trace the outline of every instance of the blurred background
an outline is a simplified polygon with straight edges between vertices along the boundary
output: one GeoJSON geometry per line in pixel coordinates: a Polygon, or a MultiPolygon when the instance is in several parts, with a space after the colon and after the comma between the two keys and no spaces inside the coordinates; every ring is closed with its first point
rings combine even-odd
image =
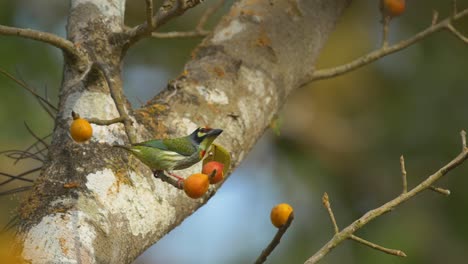
{"type": "MultiPolygon", "coordinates": [[[[328,192],[339,226],[344,227],[367,211],[393,198],[401,192],[400,155],[405,155],[409,186],[417,184],[457,155],[461,147],[459,131],[468,128],[468,47],[447,32],[440,32],[409,48],[356,71],[334,79],[321,81],[293,93],[280,114],[280,136],[268,131],[241,165],[212,200],[137,259],[136,264],[166,263],[252,263],[277,231],[270,223],[269,212],[276,203],[287,202],[295,208],[295,220],[279,246],[268,259],[268,263],[302,263],[332,237],[333,231],[327,214],[320,204],[324,191],[328,192]]],[[[409,255],[406,259],[388,255],[349,241],[342,244],[324,259],[324,263],[464,263],[468,254],[468,165],[464,164],[437,184],[452,191],[449,197],[428,191],[363,228],[357,235],[387,247],[401,249],[409,255]]],[[[169,80],[178,76],[200,38],[184,39],[144,40],[129,52],[124,67],[125,92],[136,108],[161,90],[169,80]]],[[[44,44],[13,37],[0,36],[0,67],[25,81],[56,104],[63,60],[59,51],[44,44]]],[[[381,35],[380,18],[377,1],[354,0],[340,21],[319,59],[317,68],[329,67],[347,62],[379,46],[381,35]]],[[[24,149],[34,142],[24,126],[25,121],[38,136],[47,136],[53,129],[53,122],[29,93],[4,77],[0,75],[0,150],[24,149]]],[[[64,36],[68,1],[56,0],[14,1],[0,0],[0,24],[42,30],[64,36]]],[[[390,42],[406,38],[429,25],[433,9],[438,10],[442,19],[449,14],[451,1],[409,1],[406,13],[391,23],[390,42]]],[[[165,26],[163,31],[192,29],[205,8],[215,1],[206,2],[165,26]]],[[[10,220],[25,193],[0,197],[0,222],[2,226],[10,220]]],[[[11,159],[0,156],[0,171],[14,174],[37,167],[39,163],[22,161],[14,165],[11,159]]],[[[144,18],[144,1],[128,1],[126,23],[134,26],[144,18]]],[[[231,0],[209,22],[210,28],[230,8],[231,0]]],[[[468,17],[456,27],[468,35],[468,17]]],[[[0,186],[1,191],[24,185],[18,182],[0,186]]],[[[468,0],[458,0],[460,9],[468,7],[468,0]]]]}

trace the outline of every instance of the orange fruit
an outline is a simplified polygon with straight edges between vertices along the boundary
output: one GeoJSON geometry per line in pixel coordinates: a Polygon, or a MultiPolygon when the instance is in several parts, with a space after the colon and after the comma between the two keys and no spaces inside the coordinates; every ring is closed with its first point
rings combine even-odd
{"type": "Polygon", "coordinates": [[[293,209],[289,204],[285,203],[281,203],[272,208],[271,212],[270,217],[272,223],[275,227],[279,228],[284,225],[287,221],[290,215],[293,211],[293,209]]]}
{"type": "Polygon", "coordinates": [[[207,191],[209,187],[209,180],[208,175],[201,173],[191,174],[188,178],[187,177],[184,181],[184,190],[187,195],[191,198],[196,199],[202,197],[207,191]]]}
{"type": "Polygon", "coordinates": [[[210,183],[211,184],[215,184],[222,181],[224,178],[224,174],[223,170],[224,168],[224,164],[221,163],[216,161],[210,161],[203,166],[202,173],[210,176],[214,170],[216,170],[216,174],[212,177],[209,179],[210,183]]]}
{"type": "Polygon", "coordinates": [[[383,4],[383,7],[386,14],[392,17],[398,16],[402,14],[405,10],[406,6],[405,0],[382,0],[383,4]]]}
{"type": "Polygon", "coordinates": [[[70,133],[72,138],[77,142],[83,142],[88,140],[92,137],[92,133],[93,133],[92,127],[89,122],[85,119],[81,118],[77,115],[74,115],[74,119],[70,127],[70,133]]]}

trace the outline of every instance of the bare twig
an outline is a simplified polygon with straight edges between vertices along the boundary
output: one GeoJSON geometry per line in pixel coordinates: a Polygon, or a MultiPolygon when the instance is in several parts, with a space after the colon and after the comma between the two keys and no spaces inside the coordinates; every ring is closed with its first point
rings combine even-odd
{"type": "Polygon", "coordinates": [[[280,242],[281,239],[283,235],[284,235],[291,224],[294,218],[294,214],[292,211],[287,221],[284,225],[279,228],[276,234],[269,244],[262,252],[255,262],[255,264],[260,264],[265,262],[267,258],[273,251],[280,242]]]}
{"type": "Polygon", "coordinates": [[[327,210],[328,213],[331,221],[333,225],[334,229],[334,233],[337,234],[339,231],[339,229],[333,212],[329,201],[329,197],[326,191],[322,197],[322,203],[327,210]]]}
{"type": "Polygon", "coordinates": [[[39,142],[46,148],[49,148],[49,145],[41,138],[37,136],[27,124],[25,121],[24,124],[29,133],[39,142]]]}
{"type": "MultiPolygon", "coordinates": [[[[3,176],[8,177],[14,180],[18,180],[28,182],[33,182],[33,180],[27,179],[17,176],[2,172],[0,172],[0,175],[3,176]]],[[[0,183],[0,186],[4,184],[5,183],[0,183]]]]}
{"type": "Polygon", "coordinates": [[[30,190],[33,186],[31,185],[32,186],[27,186],[14,188],[6,191],[0,192],[0,196],[3,196],[12,194],[20,192],[22,192],[30,190]]]}
{"type": "Polygon", "coordinates": [[[125,130],[130,143],[136,143],[136,137],[133,131],[132,123],[133,123],[125,109],[124,100],[121,91],[115,87],[110,77],[110,73],[108,68],[103,64],[99,63],[95,63],[95,66],[102,72],[109,87],[110,94],[113,99],[120,116],[124,125],[125,130]]]}
{"type": "Polygon", "coordinates": [[[43,163],[44,161],[45,160],[35,154],[38,154],[21,150],[8,150],[6,151],[2,151],[1,154],[3,154],[9,158],[16,160],[28,159],[29,158],[34,159],[43,163]]]}
{"type": "Polygon", "coordinates": [[[463,43],[468,44],[468,38],[465,36],[459,31],[451,24],[449,24],[448,26],[447,24],[447,29],[454,35],[463,42],[463,43]]]}
{"type": "Polygon", "coordinates": [[[154,24],[153,9],[153,0],[145,0],[146,6],[146,22],[148,26],[148,30],[151,31],[152,31],[155,23],[154,24]]]}
{"type": "Polygon", "coordinates": [[[433,22],[429,27],[409,38],[389,46],[384,46],[377,50],[371,52],[348,63],[335,67],[327,69],[318,70],[313,73],[311,78],[302,84],[303,87],[312,81],[314,81],[331,78],[347,73],[366,65],[388,55],[396,52],[408,47],[433,34],[443,29],[447,29],[466,43],[465,37],[461,38],[452,28],[451,23],[468,15],[468,8],[467,8],[450,17],[443,20],[437,23],[434,23],[434,17],[433,22]]]}
{"type": "Polygon", "coordinates": [[[358,230],[374,219],[394,209],[401,204],[407,201],[423,191],[430,188],[433,184],[446,174],[460,165],[468,158],[468,150],[466,147],[466,132],[462,130],[461,135],[463,148],[460,154],[440,169],[428,177],[418,185],[407,192],[400,195],[379,207],[368,212],[338,233],[318,251],[305,262],[307,264],[317,263],[319,261],[333,249],[345,240],[349,238],[358,230]]]}
{"type": "Polygon", "coordinates": [[[98,125],[103,125],[101,126],[108,125],[109,125],[117,123],[122,123],[124,122],[124,118],[122,117],[118,117],[110,120],[103,120],[95,118],[91,118],[87,119],[88,121],[89,122],[98,125]]]}
{"type": "Polygon", "coordinates": [[[216,4],[211,7],[206,9],[206,10],[200,18],[200,19],[196,27],[196,31],[203,31],[204,28],[209,18],[224,5],[225,1],[226,0],[219,0],[216,4]]]}
{"type": "Polygon", "coordinates": [[[153,37],[162,39],[175,38],[189,38],[202,37],[207,36],[210,32],[211,31],[203,30],[197,30],[193,31],[183,31],[163,32],[154,32],[150,35],[153,37]]]}
{"type": "Polygon", "coordinates": [[[389,26],[391,19],[391,17],[387,15],[384,15],[383,18],[382,23],[383,27],[382,31],[382,48],[387,48],[388,46],[388,38],[389,26]]]}
{"type": "Polygon", "coordinates": [[[50,33],[28,29],[19,28],[0,25],[0,35],[12,36],[16,36],[34,40],[43,42],[51,45],[60,49],[64,52],[73,57],[80,60],[83,56],[82,52],[78,50],[76,46],[70,41],[56,35],[50,33]]]}
{"type": "MultiPolygon", "coordinates": [[[[126,35],[128,39],[125,49],[128,49],[128,47],[145,37],[151,35],[151,32],[153,32],[173,18],[181,15],[186,11],[194,7],[202,2],[202,0],[165,0],[161,6],[153,17],[151,18],[152,24],[148,24],[148,17],[146,22],[142,24],[127,30],[126,35]]],[[[147,16],[149,11],[147,7],[147,16]]]]}
{"type": "Polygon", "coordinates": [[[443,195],[448,196],[451,194],[450,190],[444,189],[439,187],[431,186],[428,188],[433,191],[443,195]]]}
{"type": "Polygon", "coordinates": [[[402,177],[403,190],[402,193],[406,193],[407,191],[407,172],[406,172],[404,156],[402,154],[400,157],[400,162],[402,177]]]}
{"type": "Polygon", "coordinates": [[[14,180],[20,180],[29,181],[29,180],[22,178],[25,176],[38,171],[42,169],[42,165],[41,167],[39,167],[26,171],[15,176],[3,173],[1,174],[4,176],[10,177],[11,178],[0,183],[0,187],[1,186],[13,181],[14,180]]]}
{"type": "MultiPolygon", "coordinates": [[[[37,144],[41,142],[37,141],[36,141],[23,151],[25,152],[29,152],[32,148],[37,147],[37,144]]],[[[42,140],[43,141],[48,138],[52,135],[52,134],[53,133],[49,134],[41,138],[42,140]]],[[[17,159],[14,163],[15,164],[19,162],[19,160],[23,159],[23,157],[21,157],[17,159]]]]}
{"type": "Polygon", "coordinates": [[[386,248],[371,242],[354,235],[351,235],[350,238],[351,239],[357,242],[367,246],[374,249],[381,251],[388,254],[403,257],[407,257],[407,256],[404,251],[399,250],[386,248]]]}
{"type": "Polygon", "coordinates": [[[24,82],[14,77],[14,76],[0,68],[0,73],[12,80],[20,86],[27,90],[29,92],[39,100],[40,100],[55,111],[56,112],[58,111],[57,107],[56,107],[52,104],[49,101],[38,94],[37,94],[35,90],[31,88],[24,82]]]}
{"type": "Polygon", "coordinates": [[[437,10],[433,10],[433,12],[431,24],[433,26],[437,23],[438,19],[438,16],[439,14],[437,10]]]}

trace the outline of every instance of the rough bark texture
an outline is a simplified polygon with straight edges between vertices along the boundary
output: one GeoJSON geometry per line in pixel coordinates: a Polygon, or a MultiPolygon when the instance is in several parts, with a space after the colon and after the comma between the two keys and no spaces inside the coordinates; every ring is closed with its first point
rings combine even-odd
{"type": "MultiPolygon", "coordinates": [[[[69,139],[68,132],[72,110],[87,118],[111,119],[119,116],[101,73],[94,71],[84,78],[83,69],[72,61],[66,60],[60,97],[59,111],[48,161],[31,194],[20,210],[21,221],[17,242],[24,259],[36,263],[130,263],[148,247],[156,242],[207,201],[210,195],[203,199],[193,200],[177,189],[152,177],[151,172],[138,161],[119,150],[109,147],[115,143],[123,143],[127,140],[122,124],[103,126],[93,125],[94,134],[90,143],[78,144],[69,139]],[[65,188],[67,183],[77,184],[77,188],[65,188]]],[[[192,60],[186,64],[184,73],[169,84],[167,89],[142,108],[133,112],[127,104],[128,113],[135,119],[134,128],[140,140],[186,135],[198,126],[208,125],[226,130],[217,141],[231,151],[233,162],[231,170],[237,166],[262,134],[291,91],[299,86],[312,73],[315,59],[349,0],[245,0],[235,4],[209,37],[194,51],[192,60]]],[[[121,91],[122,41],[116,38],[123,30],[124,0],[72,0],[67,30],[69,39],[86,51],[90,61],[103,62],[109,66],[113,83],[121,91]]],[[[201,169],[199,165],[179,173],[184,176],[201,169]]]]}

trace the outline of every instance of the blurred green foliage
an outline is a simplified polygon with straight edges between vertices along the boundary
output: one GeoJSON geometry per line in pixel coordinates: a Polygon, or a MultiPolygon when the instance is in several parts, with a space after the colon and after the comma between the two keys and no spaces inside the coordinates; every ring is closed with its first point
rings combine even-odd
{"type": "MultiPolygon", "coordinates": [[[[271,141],[279,152],[274,185],[282,191],[284,199],[295,206],[295,222],[278,248],[269,259],[269,263],[301,263],[332,236],[332,228],[325,210],[321,209],[321,197],[324,191],[328,192],[340,227],[347,225],[367,211],[380,205],[399,194],[401,187],[399,156],[405,154],[409,185],[413,186],[457,155],[461,147],[459,131],[468,128],[468,73],[468,48],[448,32],[440,32],[409,48],[349,74],[329,80],[320,81],[292,94],[281,115],[282,120],[281,135],[271,141]]],[[[333,251],[322,263],[463,263],[467,256],[468,240],[468,214],[465,210],[468,200],[468,167],[463,165],[438,184],[453,191],[448,198],[429,191],[363,228],[358,235],[387,247],[402,249],[409,257],[404,260],[378,252],[352,242],[346,242],[333,251]]],[[[178,75],[199,39],[153,40],[141,42],[129,52],[125,62],[125,89],[131,101],[136,105],[147,100],[165,85],[168,79],[178,75]],[[147,75],[132,75],[131,69],[151,68],[147,75]],[[153,84],[143,87],[146,91],[138,92],[142,78],[150,79],[153,84]],[[156,79],[151,73],[153,69],[159,72],[156,79]]],[[[56,104],[62,63],[59,51],[42,43],[11,37],[0,36],[0,67],[23,79],[56,104]]],[[[318,68],[329,67],[347,62],[379,46],[380,40],[380,18],[375,1],[353,1],[331,37],[318,62],[318,68]]],[[[3,125],[0,134],[1,150],[26,147],[34,141],[24,127],[24,120],[40,135],[45,137],[53,128],[53,121],[42,111],[33,97],[12,82],[0,76],[0,119],[3,125]]],[[[0,1],[0,24],[34,28],[63,35],[66,18],[67,5],[58,0],[50,1],[40,0],[31,5],[28,0],[16,1],[0,1]],[[48,8],[36,8],[42,5],[48,8]]],[[[441,19],[450,13],[450,1],[409,1],[407,13],[391,22],[390,42],[408,37],[429,25],[433,8],[439,10],[441,19]]],[[[165,31],[191,29],[203,9],[198,8],[164,26],[165,31]]],[[[142,20],[143,1],[128,1],[126,24],[134,25],[142,20]]],[[[7,221],[21,196],[0,197],[3,212],[0,224],[7,221]]],[[[1,171],[17,172],[32,166],[29,162],[12,166],[10,160],[0,157],[1,171]]],[[[468,33],[468,18],[456,26],[463,32],[468,33]]],[[[240,254],[232,263],[248,263],[245,255],[240,254]]],[[[468,0],[459,0],[459,9],[468,7],[468,0]]]]}

